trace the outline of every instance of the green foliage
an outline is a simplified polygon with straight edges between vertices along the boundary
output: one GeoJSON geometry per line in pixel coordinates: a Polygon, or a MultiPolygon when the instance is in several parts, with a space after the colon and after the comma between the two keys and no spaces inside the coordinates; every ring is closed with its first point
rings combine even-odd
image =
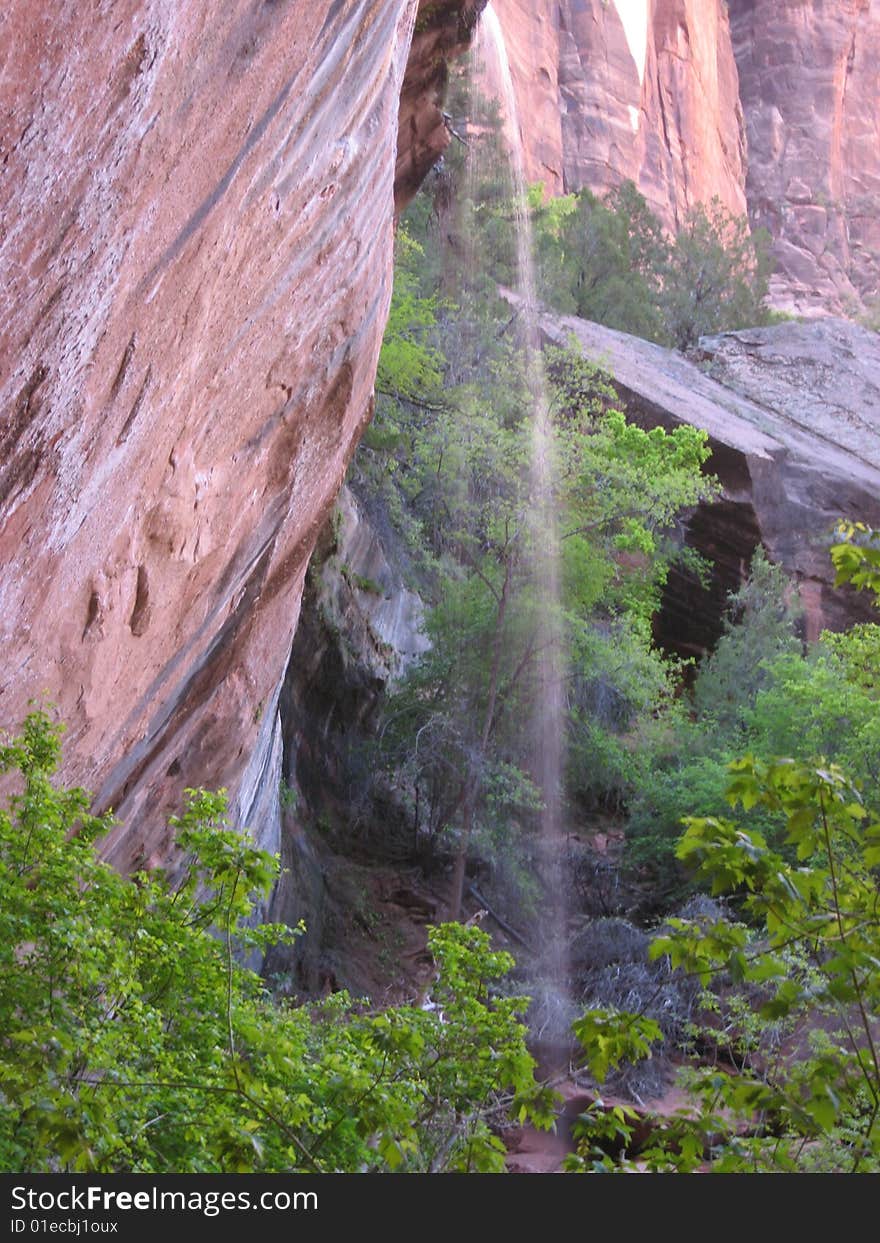
{"type": "Polygon", "coordinates": [[[859,589],[867,588],[880,598],[880,532],[868,528],[864,523],[843,521],[839,524],[837,532],[840,542],[831,547],[831,556],[837,572],[836,585],[850,584],[859,589]]]}
{"type": "Polygon", "coordinates": [[[619,585],[603,598],[647,623],[659,604],[659,594],[678,549],[670,540],[679,513],[717,495],[717,481],[702,473],[710,452],[705,432],[685,424],[668,432],[659,426],[647,431],[630,422],[614,404],[616,396],[607,377],[572,346],[567,350],[549,349],[545,355],[554,390],[558,435],[557,468],[564,482],[559,502],[564,509],[562,536],[564,561],[570,583],[582,602],[585,583],[596,578],[596,565],[578,579],[571,571],[571,561],[600,552],[606,559],[605,583],[619,585]],[[611,571],[612,564],[619,566],[625,558],[629,561],[627,574],[611,571]]]}
{"type": "MultiPolygon", "coordinates": [[[[547,634],[562,644],[554,659],[567,673],[567,791],[581,803],[617,805],[633,784],[639,722],[672,698],[674,670],[652,647],[651,625],[670,566],[680,553],[679,514],[717,493],[716,481],[703,472],[710,452],[705,433],[690,427],[646,431],[626,421],[610,378],[572,349],[546,351],[555,490],[548,503],[559,517],[562,598],[552,618],[537,569],[545,535],[536,521],[531,473],[535,388],[508,304],[498,299],[497,282],[514,278],[513,203],[499,148],[497,117],[477,100],[482,121],[470,138],[482,153],[468,171],[457,147],[409,212],[397,252],[395,310],[414,309],[412,328],[393,317],[390,342],[429,348],[443,377],[439,386],[431,375],[419,391],[380,378],[375,419],[354,462],[354,484],[380,501],[404,545],[418,589],[430,606],[426,624],[432,646],[388,701],[382,733],[383,771],[412,816],[416,838],[430,855],[439,844],[483,854],[514,901],[526,904],[536,896],[528,842],[539,809],[529,729],[547,634]]],[[[618,263],[621,287],[633,294],[632,262],[658,294],[657,257],[666,245],[659,227],[632,186],[623,186],[608,205],[573,197],[545,202],[535,186],[529,204],[541,221],[544,259],[548,265],[581,247],[585,212],[594,217],[602,254],[618,263]]],[[[636,289],[635,302],[651,303],[636,289]]]]}
{"type": "Polygon", "coordinates": [[[681,830],[681,819],[684,814],[707,815],[719,812],[725,805],[724,795],[728,779],[726,766],[731,757],[725,754],[695,755],[679,747],[684,745],[693,731],[683,728],[677,731],[674,751],[663,766],[655,763],[644,772],[629,806],[626,855],[629,866],[647,870],[652,878],[652,892],[656,899],[669,903],[685,893],[691,886],[675,862],[675,849],[681,830]]]}
{"type": "MultiPolygon", "coordinates": [[[[651,948],[652,957],[668,956],[672,966],[708,983],[722,979],[752,997],[751,1032],[782,1025],[788,1050],[782,1056],[745,1058],[733,1074],[714,1066],[698,1066],[686,1076],[691,1108],[672,1122],[658,1119],[651,1146],[638,1154],[642,1167],[660,1170],[694,1170],[708,1159],[717,1171],[792,1170],[807,1167],[829,1170],[880,1171],[880,1077],[874,1017],[880,1004],[876,869],[880,863],[880,822],[868,814],[855,787],[836,765],[812,766],[784,760],[767,764],[749,756],[732,764],[728,800],[748,814],[759,809],[784,819],[787,854],[774,850],[761,832],[723,817],[690,818],[677,853],[716,894],[743,893],[745,922],[673,919],[651,948]]],[[[613,1015],[596,1070],[602,1072],[622,1057],[648,1053],[652,1034],[628,1046],[638,1015],[613,1015]]],[[[578,1155],[571,1168],[593,1168],[598,1140],[593,1119],[584,1118],[578,1155]]],[[[701,1043],[720,1042],[708,1008],[701,1043]]],[[[587,1016],[585,1033],[595,1048],[595,1021],[587,1016]]],[[[610,1018],[599,1015],[603,1037],[610,1018]]]]}
{"type": "Polygon", "coordinates": [[[637,1061],[650,1057],[653,1044],[662,1039],[662,1031],[655,1021],[636,1014],[595,1009],[588,1011],[573,1024],[573,1031],[586,1056],[587,1065],[592,1075],[600,1084],[604,1082],[610,1069],[617,1066],[623,1061],[637,1061]]]}
{"type": "Polygon", "coordinates": [[[277,874],[276,861],[227,825],[224,794],[189,791],[185,813],[171,822],[185,861],[177,879],[158,871],[123,878],[96,857],[95,845],[112,821],[90,815],[85,791],[58,789],[51,778],[60,756],[59,729],[39,710],[28,717],[21,735],[0,746],[0,769],[18,783],[0,824],[0,1169],[22,1171],[96,1170],[150,1172],[502,1169],[502,1149],[488,1122],[512,1098],[518,1115],[549,1125],[548,1098],[536,1085],[519,1015],[526,1001],[496,996],[492,988],[512,966],[507,956],[494,953],[480,929],[441,926],[429,934],[438,970],[434,1010],[401,1006],[374,1016],[342,993],[313,1008],[275,1005],[258,976],[239,965],[239,954],[303,932],[278,926],[251,926],[254,898],[265,894],[277,874]]]}
{"type": "Polygon", "coordinates": [[[298,792],[296,788],[290,786],[283,778],[279,784],[279,803],[282,809],[290,812],[294,812],[298,805],[298,792]]]}
{"type": "Polygon", "coordinates": [[[866,798],[874,804],[880,787],[880,720],[876,686],[879,627],[866,625],[839,636],[823,635],[821,643],[805,656],[790,654],[767,663],[767,686],[760,691],[747,718],[747,745],[755,747],[762,756],[789,755],[802,759],[822,755],[839,763],[866,792],[866,798]]]}
{"type": "Polygon", "coordinates": [[[824,632],[821,637],[822,647],[830,652],[839,663],[841,675],[848,682],[875,699],[880,695],[880,627],[876,624],[862,624],[853,627],[845,633],[824,632]]]}
{"type": "MultiPolygon", "coordinates": [[[[875,626],[861,626],[844,635],[824,635],[818,651],[805,659],[781,645],[761,662],[765,678],[747,697],[739,718],[751,739],[767,750],[788,747],[801,756],[824,743],[861,776],[857,783],[833,760],[761,759],[752,754],[729,764],[728,812],[688,817],[676,854],[714,894],[730,894],[745,921],[671,919],[650,952],[707,984],[701,1026],[694,1033],[698,1046],[727,1050],[731,1068],[698,1065],[682,1078],[692,1104],[675,1120],[658,1120],[652,1145],[638,1153],[639,1169],[693,1170],[710,1160],[714,1171],[880,1171],[880,1076],[876,1024],[880,995],[880,926],[877,919],[877,877],[880,866],[877,765],[877,693],[880,682],[880,634],[875,626]]],[[[613,1158],[601,1149],[609,1128],[608,1118],[584,1117],[578,1153],[568,1164],[575,1169],[630,1167],[623,1147],[633,1141],[630,1119],[617,1120],[618,1150],[613,1158]]],[[[870,561],[846,552],[834,551],[844,580],[871,569],[870,561]]],[[[870,531],[853,529],[849,535],[873,542],[870,531]]],[[[621,1018],[624,1040],[631,1017],[621,1018]]],[[[862,584],[877,589],[869,575],[862,584]]]]}
{"type": "Polygon", "coordinates": [[[700,336],[766,322],[763,301],[767,293],[770,270],[769,234],[762,230],[751,232],[746,217],[733,215],[716,197],[708,206],[698,205],[690,209],[669,253],[664,271],[660,305],[666,331],[676,348],[684,351],[696,343],[700,336]]]}
{"type": "Polygon", "coordinates": [[[691,208],[675,236],[670,240],[632,182],[624,182],[601,201],[587,190],[534,208],[545,299],[557,309],[685,351],[704,334],[768,322],[769,313],[763,306],[769,278],[769,237],[762,229],[752,233],[745,217],[732,215],[718,200],[691,208]]]}
{"type": "MultiPolygon", "coordinates": [[[[782,570],[770,563],[759,547],[753,560],[749,578],[731,598],[725,631],[711,655],[700,666],[687,712],[679,702],[643,738],[643,763],[634,771],[635,785],[630,801],[627,831],[627,859],[632,866],[648,870],[655,895],[661,901],[674,901],[691,887],[674,855],[682,817],[723,814],[726,806],[727,765],[744,745],[761,755],[784,754],[779,726],[791,724],[785,739],[795,743],[791,753],[805,758],[820,751],[807,748],[807,735],[799,733],[801,718],[790,710],[786,687],[792,676],[807,669],[800,642],[794,632],[799,615],[799,605],[782,570]]],[[[806,693],[805,701],[821,715],[821,702],[806,693]]],[[[772,836],[778,828],[768,816],[761,827],[772,836]]]]}
{"type": "Polygon", "coordinates": [[[836,765],[813,767],[788,761],[765,764],[747,757],[733,765],[729,799],[745,808],[765,807],[785,817],[786,842],[796,857],[793,863],[769,847],[759,832],[740,829],[723,819],[691,820],[679,847],[680,858],[696,863],[716,893],[738,888],[748,893],[744,912],[760,930],[760,941],[726,920],[708,932],[680,926],[654,952],[671,954],[674,963],[707,975],[724,967],[736,979],[760,984],[768,989],[761,1016],[824,1030],[831,1038],[762,1074],[752,1071],[722,1093],[723,1104],[741,1117],[757,1108],[772,1113],[772,1125],[782,1132],[783,1142],[759,1132],[750,1159],[765,1168],[790,1167],[796,1141],[828,1136],[840,1125],[845,1129],[835,1138],[834,1164],[855,1169],[880,1168],[880,1079],[871,1016],[877,1012],[880,990],[876,967],[878,944],[876,868],[880,860],[880,824],[868,815],[856,789],[836,765]],[[794,946],[805,966],[796,971],[782,954],[794,946]]]}
{"type": "MultiPolygon", "coordinates": [[[[844,635],[825,633],[807,652],[794,633],[800,610],[782,571],[769,563],[759,549],[749,579],[732,598],[730,615],[715,651],[702,663],[694,685],[690,713],[668,712],[663,727],[646,731],[642,764],[634,769],[635,789],[629,805],[627,852],[631,864],[650,870],[656,892],[673,897],[682,892],[685,881],[673,852],[681,816],[723,815],[727,764],[745,748],[766,761],[783,754],[805,763],[820,756],[836,762],[861,786],[867,806],[880,808],[880,714],[877,710],[880,626],[856,626],[844,635]]],[[[779,844],[782,821],[764,809],[759,827],[772,842],[779,844]]]]}
{"type": "MultiPolygon", "coordinates": [[[[432,849],[440,838],[472,841],[509,873],[514,858],[520,900],[531,885],[522,841],[537,808],[525,722],[531,718],[549,606],[534,567],[542,556],[531,496],[532,409],[518,354],[498,337],[498,320],[469,321],[462,310],[459,331],[464,337],[468,322],[484,345],[478,363],[463,375],[461,360],[448,368],[465,382],[444,391],[444,401],[430,409],[403,403],[393,412],[399,435],[383,469],[371,444],[363,477],[383,477],[398,501],[390,508],[422,574],[422,594],[434,603],[426,619],[431,646],[388,703],[383,749],[398,788],[408,792],[420,836],[432,849]]],[[[679,512],[716,493],[716,483],[702,472],[709,452],[704,432],[688,427],[645,431],[626,422],[607,377],[572,350],[548,351],[552,436],[557,482],[552,502],[559,515],[562,555],[562,601],[552,629],[563,637],[562,665],[570,672],[568,789],[578,799],[612,799],[631,776],[632,749],[619,741],[639,717],[672,695],[671,671],[651,645],[650,622],[671,562],[676,557],[675,524],[679,512]]]]}
{"type": "Polygon", "coordinates": [[[745,715],[753,705],[759,692],[771,679],[767,663],[785,654],[800,654],[802,645],[794,632],[800,616],[799,602],[784,571],[770,562],[759,545],[753,557],[748,578],[731,598],[723,636],[710,656],[703,662],[694,686],[694,705],[705,729],[713,729],[730,739],[735,747],[737,734],[745,729],[745,715]]]}
{"type": "Polygon", "coordinates": [[[665,341],[667,337],[659,305],[668,248],[659,223],[631,181],[623,183],[603,203],[587,190],[550,202],[534,211],[544,298],[559,309],[652,340],[665,341]]]}
{"type": "Polygon", "coordinates": [[[437,303],[435,298],[419,296],[417,279],[412,270],[414,261],[422,252],[421,246],[407,232],[405,226],[400,226],[395,241],[395,265],[392,298],[377,369],[376,387],[379,392],[397,398],[415,398],[439,389],[441,356],[429,341],[429,331],[436,323],[437,303]]]}

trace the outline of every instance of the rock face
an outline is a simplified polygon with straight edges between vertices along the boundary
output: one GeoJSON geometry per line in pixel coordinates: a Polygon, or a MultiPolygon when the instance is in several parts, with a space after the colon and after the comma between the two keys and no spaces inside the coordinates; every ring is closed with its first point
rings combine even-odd
{"type": "Polygon", "coordinates": [[[543,180],[549,193],[564,193],[586,187],[601,195],[625,179],[633,179],[667,227],[674,228],[690,205],[718,196],[734,213],[745,213],[745,157],[744,134],[726,6],[721,0],[649,0],[625,6],[602,0],[563,0],[558,4],[528,0],[493,0],[507,43],[523,131],[529,180],[543,180]]]}
{"type": "Polygon", "coordinates": [[[836,519],[844,516],[880,525],[880,337],[839,319],[777,326],[701,339],[700,366],[672,351],[581,320],[547,316],[540,321],[547,340],[563,344],[572,332],[586,355],[608,367],[629,414],[644,426],[692,424],[708,431],[713,452],[709,465],[724,485],[721,500],[700,506],[687,522],[686,541],[714,560],[716,567],[709,592],[683,574],[672,576],[658,625],[658,637],[667,646],[687,655],[700,653],[718,637],[726,595],[741,583],[758,542],[797,584],[805,612],[806,638],[815,639],[822,628],[838,629],[871,617],[870,601],[856,593],[833,588],[834,575],[828,552],[836,519]]]}
{"type": "MultiPolygon", "coordinates": [[[[335,961],[329,948],[340,909],[351,905],[351,896],[344,892],[350,861],[339,867],[324,833],[314,832],[314,824],[341,825],[350,851],[362,846],[356,826],[361,795],[369,788],[367,749],[384,691],[429,644],[422,631],[423,607],[419,595],[407,589],[362,503],[344,486],[329,521],[322,530],[307,577],[300,620],[280,698],[284,741],[282,778],[291,795],[281,801],[283,870],[269,912],[272,919],[294,925],[304,917],[309,934],[292,947],[276,947],[268,960],[267,971],[291,973],[307,991],[320,989],[329,971],[348,986],[356,986],[351,962],[335,961]]],[[[399,808],[389,808],[385,832],[393,819],[401,819],[399,808]]]]}
{"type": "Polygon", "coordinates": [[[837,0],[833,3],[804,4],[799,0],[730,0],[731,22],[749,145],[747,188],[751,218],[772,233],[777,270],[772,290],[776,303],[805,313],[833,306],[852,307],[877,296],[880,264],[880,0],[837,0]]]}
{"type": "Polygon", "coordinates": [[[815,323],[789,322],[766,328],[739,330],[701,339],[699,354],[711,378],[779,414],[815,442],[815,453],[842,449],[876,467],[880,466],[880,336],[844,321],[829,319],[815,323]]]}
{"type": "Polygon", "coordinates": [[[400,211],[413,196],[427,173],[449,144],[450,138],[441,104],[449,73],[449,61],[466,50],[487,0],[420,0],[399,104],[395,196],[396,207],[400,211]]]}
{"type": "MultiPolygon", "coordinates": [[[[420,596],[406,587],[362,505],[348,487],[343,487],[330,519],[318,541],[308,576],[303,609],[282,693],[285,745],[286,781],[303,788],[315,782],[325,782],[333,766],[332,754],[341,755],[347,738],[365,736],[382,692],[430,645],[423,631],[424,610],[420,596]]],[[[308,792],[313,808],[321,805],[321,790],[312,787],[308,792]]]]}
{"type": "MultiPolygon", "coordinates": [[[[542,181],[549,196],[565,193],[562,127],[563,123],[559,78],[559,25],[555,7],[542,2],[530,3],[526,0],[492,0],[491,7],[497,15],[517,102],[526,176],[530,182],[542,181]]],[[[476,72],[481,88],[490,99],[503,100],[500,70],[492,50],[487,46],[488,34],[481,28],[477,43],[476,72]]]]}
{"type": "Polygon", "coordinates": [[[241,813],[256,817],[264,845],[277,846],[280,745],[276,705],[308,558],[370,407],[375,364],[390,296],[394,167],[403,168],[402,198],[423,166],[446,142],[434,95],[444,48],[464,37],[478,5],[404,0],[265,0],[122,1],[106,14],[63,0],[48,10],[14,0],[0,14],[0,35],[7,57],[0,93],[2,263],[0,479],[0,621],[4,658],[0,679],[0,721],[15,727],[33,696],[51,698],[68,725],[65,777],[88,786],[127,821],[108,846],[120,867],[165,860],[171,847],[164,818],[187,785],[227,786],[241,813]],[[397,116],[402,88],[410,122],[396,150],[397,116]],[[414,23],[419,44],[404,78],[414,23]]]}
{"type": "Polygon", "coordinates": [[[880,0],[641,0],[493,0],[506,39],[518,103],[529,180],[543,180],[551,195],[587,187],[600,196],[624,179],[633,179],[665,225],[673,229],[689,206],[718,197],[734,214],[748,212],[753,225],[769,229],[777,269],[770,289],[774,305],[804,314],[856,312],[880,295],[880,0]]]}

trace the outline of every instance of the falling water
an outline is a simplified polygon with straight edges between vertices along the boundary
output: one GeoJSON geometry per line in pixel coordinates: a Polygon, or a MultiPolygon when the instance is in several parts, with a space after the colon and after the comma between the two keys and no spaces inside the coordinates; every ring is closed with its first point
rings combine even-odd
{"type": "Polygon", "coordinates": [[[541,833],[542,872],[547,895],[539,929],[541,956],[536,992],[537,1012],[532,1025],[545,1046],[563,1045],[568,1028],[566,922],[562,860],[564,841],[561,792],[563,768],[564,709],[563,694],[564,668],[560,604],[560,548],[554,489],[554,452],[547,384],[539,336],[533,237],[527,198],[523,146],[516,98],[504,36],[497,16],[490,2],[482,15],[475,46],[476,73],[496,83],[500,92],[513,187],[519,304],[527,382],[533,411],[531,465],[532,573],[541,615],[536,650],[539,654],[538,685],[533,717],[535,777],[542,794],[541,833]]]}

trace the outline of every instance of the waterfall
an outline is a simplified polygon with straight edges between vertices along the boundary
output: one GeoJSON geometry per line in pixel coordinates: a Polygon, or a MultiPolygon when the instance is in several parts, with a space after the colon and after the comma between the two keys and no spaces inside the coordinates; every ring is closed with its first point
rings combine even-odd
{"type": "Polygon", "coordinates": [[[531,571],[541,609],[536,649],[539,662],[536,699],[531,725],[533,732],[534,775],[542,797],[540,853],[546,898],[539,929],[540,961],[533,1029],[548,1047],[565,1043],[568,1022],[565,878],[563,874],[564,830],[562,812],[565,719],[564,686],[565,664],[562,637],[560,586],[560,547],[555,492],[554,445],[546,376],[540,344],[533,232],[528,205],[523,144],[517,101],[503,31],[491,2],[483,12],[475,43],[475,73],[498,84],[512,180],[521,335],[532,414],[531,474],[531,571]]]}

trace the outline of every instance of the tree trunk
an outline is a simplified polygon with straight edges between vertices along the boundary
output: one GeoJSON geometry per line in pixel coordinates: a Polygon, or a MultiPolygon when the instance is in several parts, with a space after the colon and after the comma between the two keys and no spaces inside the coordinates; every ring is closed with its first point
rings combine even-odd
{"type": "Polygon", "coordinates": [[[462,828],[455,860],[447,919],[454,922],[460,919],[467,858],[482,770],[493,726],[497,701],[502,649],[503,630],[511,583],[512,555],[508,554],[505,564],[505,576],[497,606],[492,659],[487,698],[478,750],[473,760],[466,780],[462,809],[462,828]]]}

